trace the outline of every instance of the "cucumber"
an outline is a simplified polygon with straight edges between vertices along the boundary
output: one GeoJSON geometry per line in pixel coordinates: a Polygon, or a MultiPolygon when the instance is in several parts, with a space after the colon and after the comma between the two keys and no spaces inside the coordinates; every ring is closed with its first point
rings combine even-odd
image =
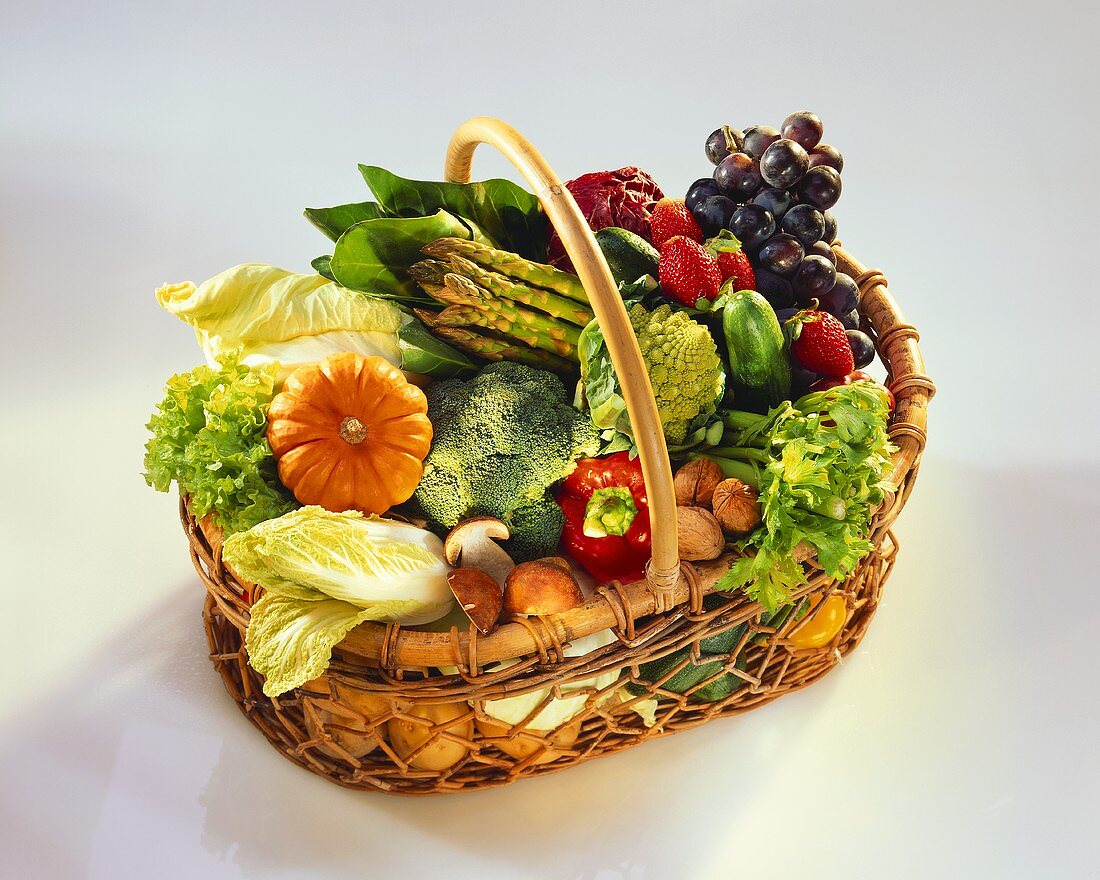
{"type": "MultiPolygon", "coordinates": [[[[728,673],[723,676],[705,685],[689,695],[689,699],[701,702],[714,702],[723,699],[739,690],[747,684],[746,680],[732,673],[728,673]]],[[[745,656],[741,655],[735,662],[735,668],[744,672],[747,665],[745,656]]]]}
{"type": "Polygon", "coordinates": [[[607,227],[596,232],[595,237],[617,284],[632,283],[646,275],[657,278],[659,253],[654,247],[639,236],[625,229],[614,227],[607,227]]]}
{"type": "Polygon", "coordinates": [[[723,311],[723,334],[727,343],[730,371],[726,380],[733,389],[739,408],[765,410],[789,398],[791,391],[791,368],[786,352],[783,332],[772,306],[756,291],[733,292],[731,284],[727,283],[720,293],[729,296],[723,311]]]}

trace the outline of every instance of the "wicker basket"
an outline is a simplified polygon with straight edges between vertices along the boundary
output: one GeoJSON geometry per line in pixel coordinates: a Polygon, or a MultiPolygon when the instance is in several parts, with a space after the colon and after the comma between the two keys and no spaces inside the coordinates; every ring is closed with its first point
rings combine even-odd
{"type": "Polygon", "coordinates": [[[730,558],[694,564],[680,562],[677,555],[672,474],[646,372],[617,289],[585,220],[546,162],[518,132],[499,120],[477,117],[460,126],[447,150],[446,179],[468,182],[474,150],[480,142],[496,146],[524,176],[543,204],[589,294],[622,383],[632,424],[636,426],[653,525],[653,559],[642,582],[602,585],[585,605],[567,612],[509,623],[483,637],[473,628],[437,633],[401,629],[400,625],[361,624],[337,647],[325,681],[270,700],[262,694],[262,679],[248,664],[243,642],[253,591],[222,564],[220,537],[207,521],[198,523],[181,500],[181,515],[195,565],[208,591],[203,615],[213,663],[242,711],[286,758],[343,786],[407,796],[479,789],[553,771],[727,715],[743,712],[818,680],[859,643],[876,608],[898,548],[890,527],[911,492],[925,442],[926,408],[935,388],[924,374],[916,329],[907,324],[887,291],[885,277],[837,247],[838,267],[858,280],[863,327],[874,338],[897,402],[889,433],[897,447],[889,480],[898,488],[877,511],[872,523],[873,550],[843,584],[828,578],[810,557],[802,561],[809,579],[795,597],[840,593],[848,609],[845,624],[829,646],[796,651],[788,638],[794,619],[777,630],[760,625],[761,607],[739,594],[710,593],[730,558]],[[669,676],[698,657],[700,640],[748,624],[719,669],[682,695],[638,679],[639,664],[691,648],[669,676]],[[507,725],[488,717],[484,702],[537,692],[544,695],[522,722],[507,725]],[[549,700],[564,695],[584,703],[580,713],[554,730],[535,729],[529,723],[549,700]],[[744,683],[725,698],[706,703],[691,698],[692,693],[729,672],[744,683]],[[582,637],[610,629],[615,638],[584,656],[568,656],[567,645],[582,637]],[[656,723],[648,727],[635,708],[657,696],[656,723]],[[619,679],[602,687],[587,684],[591,679],[619,671],[619,679]],[[634,696],[624,696],[623,683],[632,681],[634,696]]]}

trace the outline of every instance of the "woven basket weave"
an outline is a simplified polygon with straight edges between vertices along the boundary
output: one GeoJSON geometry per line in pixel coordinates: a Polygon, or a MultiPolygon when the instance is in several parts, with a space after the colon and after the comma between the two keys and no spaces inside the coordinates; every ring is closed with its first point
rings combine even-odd
{"type": "Polygon", "coordinates": [[[872,551],[842,584],[825,576],[812,556],[802,561],[809,580],[794,597],[842,595],[848,612],[843,628],[828,646],[796,651],[788,638],[794,619],[776,630],[760,625],[761,607],[741,595],[710,592],[732,557],[692,564],[677,559],[673,479],[648,379],[618,291],[585,220],[546,162],[520,134],[499,120],[481,117],[462,124],[449,144],[446,179],[468,182],[474,150],[480,142],[496,146],[521,172],[540,199],[589,295],[618,374],[637,436],[653,526],[653,558],[644,581],[602,585],[585,605],[564,613],[507,623],[485,637],[472,628],[436,633],[402,629],[398,624],[361,624],[336,648],[326,680],[272,699],[262,694],[262,678],[248,665],[243,640],[255,587],[237,579],[221,561],[221,537],[208,521],[197,522],[181,498],[180,511],[194,563],[208,591],[203,615],[213,663],[242,711],[286,758],[341,785],[410,796],[478,789],[557,770],[719,717],[743,712],[816,681],[859,643],[875,611],[898,549],[890,527],[911,493],[926,438],[926,410],[935,388],[923,371],[917,332],[903,317],[886,289],[886,279],[837,246],[838,268],[857,279],[863,328],[873,337],[897,403],[888,431],[897,448],[889,481],[897,487],[872,518],[872,551]],[[569,690],[568,696],[587,695],[582,711],[558,730],[534,730],[527,724],[494,723],[484,710],[485,701],[546,690],[544,701],[562,696],[561,687],[613,671],[621,674],[612,685],[569,690]],[[692,647],[678,669],[699,657],[699,641],[744,624],[748,627],[719,670],[682,695],[638,679],[638,665],[692,647]],[[725,699],[702,703],[690,695],[728,672],[745,683],[725,699]],[[581,657],[566,656],[565,647],[580,637],[610,630],[616,638],[608,644],[581,657]],[[632,707],[656,695],[656,725],[647,727],[632,707]],[[422,744],[410,753],[390,742],[395,725],[422,744]],[[433,758],[441,749],[461,757],[440,770],[433,758]],[[623,696],[626,682],[633,682],[636,696],[623,696]]]}

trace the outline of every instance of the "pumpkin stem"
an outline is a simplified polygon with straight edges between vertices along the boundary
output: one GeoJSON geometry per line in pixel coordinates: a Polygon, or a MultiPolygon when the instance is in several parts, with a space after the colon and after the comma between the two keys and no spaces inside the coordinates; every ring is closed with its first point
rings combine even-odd
{"type": "Polygon", "coordinates": [[[366,427],[356,418],[352,416],[346,416],[340,424],[339,432],[339,436],[345,441],[350,444],[355,445],[360,443],[366,439],[367,433],[366,427]]]}

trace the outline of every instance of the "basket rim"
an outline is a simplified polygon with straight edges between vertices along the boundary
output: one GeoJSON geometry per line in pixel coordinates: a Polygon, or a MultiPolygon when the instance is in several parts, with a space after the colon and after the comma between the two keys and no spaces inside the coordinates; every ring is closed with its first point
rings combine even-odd
{"type": "MultiPolygon", "coordinates": [[[[433,632],[406,629],[395,623],[363,622],[349,633],[337,648],[387,669],[448,666],[471,667],[538,654],[544,662],[555,662],[561,647],[579,638],[613,628],[622,642],[634,639],[634,622],[658,613],[678,615],[697,608],[736,554],[728,553],[713,561],[681,564],[684,575],[673,593],[671,610],[663,611],[644,579],[627,584],[603,584],[585,604],[565,612],[502,624],[491,635],[481,636],[471,624],[467,631],[433,632]]],[[[856,279],[861,293],[859,309],[889,375],[888,384],[897,401],[888,431],[897,448],[888,480],[899,489],[889,494],[875,516],[872,532],[888,528],[900,512],[908,496],[926,440],[927,406],[936,389],[925,372],[916,328],[907,323],[881,271],[866,267],[838,244],[834,245],[839,267],[856,279]]],[[[217,584],[231,589],[218,591],[208,579],[205,584],[223,610],[243,629],[247,625],[249,585],[239,580],[221,561],[221,535],[213,534],[209,524],[196,521],[181,498],[181,514],[195,561],[204,560],[217,584]]]]}

